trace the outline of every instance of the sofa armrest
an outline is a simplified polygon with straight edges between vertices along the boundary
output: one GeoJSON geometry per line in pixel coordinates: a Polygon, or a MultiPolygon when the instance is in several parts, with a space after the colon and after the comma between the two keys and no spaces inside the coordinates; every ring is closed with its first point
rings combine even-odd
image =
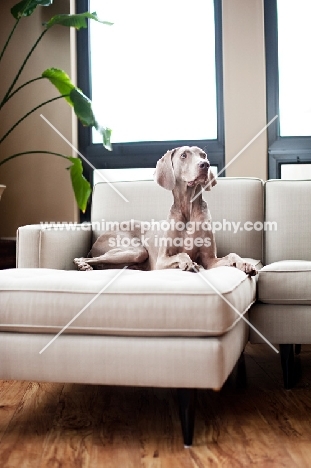
{"type": "Polygon", "coordinates": [[[71,270],[76,268],[72,261],[76,257],[86,256],[91,248],[92,236],[92,228],[91,224],[85,223],[81,224],[40,225],[28,225],[19,228],[17,232],[17,268],[46,268],[71,270]]]}

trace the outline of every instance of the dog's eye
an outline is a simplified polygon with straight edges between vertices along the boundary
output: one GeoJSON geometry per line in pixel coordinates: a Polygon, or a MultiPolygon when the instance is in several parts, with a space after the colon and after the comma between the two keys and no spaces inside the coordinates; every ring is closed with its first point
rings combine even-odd
{"type": "Polygon", "coordinates": [[[187,154],[185,153],[186,152],[182,153],[180,157],[182,158],[180,159],[186,159],[187,158],[187,154]]]}

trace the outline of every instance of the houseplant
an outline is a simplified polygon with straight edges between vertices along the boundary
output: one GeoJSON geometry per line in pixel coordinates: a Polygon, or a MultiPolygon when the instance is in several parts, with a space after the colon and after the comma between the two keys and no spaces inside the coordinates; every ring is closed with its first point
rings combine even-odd
{"type": "MultiPolygon", "coordinates": [[[[4,135],[0,137],[0,155],[1,153],[1,145],[20,123],[39,108],[49,103],[58,99],[65,99],[73,108],[76,115],[83,125],[95,127],[101,134],[103,139],[103,144],[107,149],[111,150],[110,138],[111,130],[103,127],[98,123],[92,109],[92,102],[72,82],[68,75],[62,70],[54,68],[50,68],[46,70],[39,76],[27,81],[21,85],[16,86],[29,59],[44,36],[53,27],[58,26],[73,27],[78,30],[87,27],[87,20],[90,19],[108,25],[113,24],[105,21],[100,21],[95,13],[87,12],[73,15],[65,14],[60,14],[52,17],[48,22],[44,23],[42,32],[32,47],[22,63],[17,73],[0,103],[0,114],[5,112],[5,107],[9,105],[9,100],[22,89],[39,80],[47,80],[56,87],[59,93],[57,97],[45,101],[31,109],[16,122],[4,135]]],[[[91,188],[89,182],[84,178],[82,163],[80,159],[51,151],[42,151],[38,149],[32,151],[23,151],[0,158],[0,167],[13,159],[30,154],[48,154],[67,159],[69,163],[69,170],[73,189],[78,206],[84,212],[91,192],[91,188]]],[[[15,22],[7,40],[4,45],[0,54],[0,71],[1,69],[1,61],[8,48],[12,37],[20,21],[27,17],[31,16],[38,6],[50,6],[54,0],[22,0],[11,9],[15,22]]]]}

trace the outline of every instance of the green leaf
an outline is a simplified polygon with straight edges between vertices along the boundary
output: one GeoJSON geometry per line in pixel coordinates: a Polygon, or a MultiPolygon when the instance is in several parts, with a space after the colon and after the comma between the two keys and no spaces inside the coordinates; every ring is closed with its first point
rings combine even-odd
{"type": "Polygon", "coordinates": [[[107,150],[112,151],[111,138],[112,131],[110,128],[106,128],[98,125],[97,122],[96,123],[95,127],[97,131],[99,131],[102,136],[103,140],[103,144],[104,146],[107,150]]]}
{"type": "Polygon", "coordinates": [[[109,150],[112,151],[111,138],[112,130],[109,128],[102,128],[102,132],[103,142],[104,147],[109,150]]]}
{"type": "Polygon", "coordinates": [[[92,102],[78,88],[74,88],[70,93],[70,97],[73,103],[74,110],[77,116],[81,122],[84,126],[92,126],[96,128],[96,130],[100,132],[103,138],[103,144],[107,150],[112,150],[111,141],[110,143],[111,133],[111,129],[100,126],[96,119],[92,109],[92,102]]]}
{"type": "Polygon", "coordinates": [[[83,169],[82,162],[79,158],[71,157],[67,157],[73,164],[68,168],[70,171],[71,180],[75,196],[79,209],[84,213],[86,209],[88,200],[90,196],[92,190],[90,184],[83,175],[83,169]]]}
{"type": "Polygon", "coordinates": [[[70,98],[76,114],[79,119],[84,126],[96,126],[96,120],[92,108],[92,103],[88,97],[84,95],[82,91],[75,87],[70,93],[70,98]]]}
{"type": "Polygon", "coordinates": [[[76,88],[72,82],[69,76],[62,70],[54,68],[49,68],[42,73],[42,77],[46,78],[56,87],[60,94],[64,96],[68,103],[73,106],[73,103],[70,97],[70,93],[76,88]]]}
{"type": "Polygon", "coordinates": [[[42,77],[47,78],[57,89],[60,93],[74,109],[75,114],[84,126],[93,126],[99,131],[103,138],[103,144],[107,150],[112,150],[110,139],[111,137],[111,129],[100,126],[97,121],[93,112],[91,100],[79,89],[72,83],[68,75],[63,71],[55,68],[51,68],[46,70],[42,73],[42,77]]]}
{"type": "Polygon", "coordinates": [[[29,16],[33,13],[37,6],[50,6],[53,2],[53,0],[23,0],[11,8],[11,13],[15,19],[18,19],[24,16],[29,16]]]}
{"type": "Polygon", "coordinates": [[[82,28],[87,28],[88,24],[87,23],[87,19],[91,19],[106,25],[112,25],[112,23],[105,21],[101,21],[97,16],[96,12],[92,13],[88,12],[77,14],[62,14],[56,15],[49,20],[45,25],[47,29],[51,27],[56,24],[69,27],[73,27],[78,30],[82,28]]]}

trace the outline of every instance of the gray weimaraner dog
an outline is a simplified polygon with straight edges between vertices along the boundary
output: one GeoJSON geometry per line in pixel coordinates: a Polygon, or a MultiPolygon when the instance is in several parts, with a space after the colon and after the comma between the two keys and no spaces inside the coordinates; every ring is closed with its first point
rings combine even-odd
{"type": "Polygon", "coordinates": [[[254,265],[245,262],[236,253],[231,253],[222,258],[217,258],[216,245],[211,226],[211,217],[206,203],[202,197],[202,190],[210,190],[217,183],[210,169],[210,164],[204,151],[197,147],[184,146],[167,152],[156,164],[155,178],[158,184],[173,193],[174,201],[169,213],[166,225],[170,226],[161,233],[162,242],[159,242],[159,232],[155,233],[154,229],[144,232],[142,223],[135,221],[131,231],[109,231],[100,236],[94,244],[87,258],[75,258],[74,262],[79,270],[90,270],[94,267],[99,269],[128,267],[132,269],[152,270],[157,269],[178,268],[182,270],[196,272],[201,268],[208,269],[220,266],[228,266],[235,267],[250,275],[256,275],[257,271],[254,265]],[[118,239],[119,243],[114,242],[118,239]]]}

